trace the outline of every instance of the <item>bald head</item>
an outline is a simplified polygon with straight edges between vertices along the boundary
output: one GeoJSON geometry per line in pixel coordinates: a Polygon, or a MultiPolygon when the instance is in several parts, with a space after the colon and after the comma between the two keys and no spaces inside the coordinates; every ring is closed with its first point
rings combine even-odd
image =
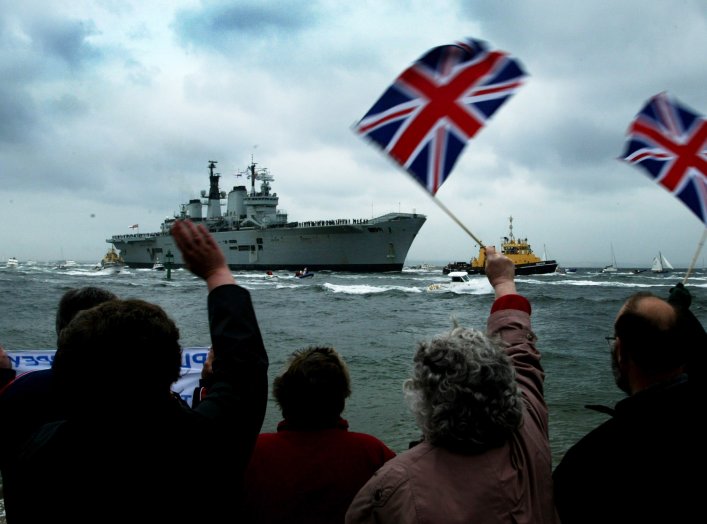
{"type": "Polygon", "coordinates": [[[679,369],[685,362],[687,340],[676,309],[666,301],[646,292],[641,292],[630,296],[618,313],[614,327],[623,356],[631,359],[640,370],[650,374],[661,374],[679,369]]]}
{"type": "Polygon", "coordinates": [[[617,320],[625,313],[630,312],[645,318],[652,323],[658,328],[664,330],[668,330],[676,323],[677,317],[677,313],[673,306],[666,301],[658,297],[646,292],[641,292],[633,295],[627,300],[617,315],[617,320]]]}

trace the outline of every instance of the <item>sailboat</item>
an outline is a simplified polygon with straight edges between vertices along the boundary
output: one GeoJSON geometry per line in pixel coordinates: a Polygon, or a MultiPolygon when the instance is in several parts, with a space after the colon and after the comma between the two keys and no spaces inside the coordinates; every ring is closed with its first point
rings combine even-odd
{"type": "Polygon", "coordinates": [[[602,273],[613,273],[618,271],[618,269],[614,253],[613,244],[611,244],[611,256],[612,262],[611,264],[606,266],[602,269],[602,273]]]}
{"type": "Polygon", "coordinates": [[[663,256],[660,250],[658,256],[654,257],[651,268],[652,273],[667,273],[674,268],[667,259],[663,256]]]}

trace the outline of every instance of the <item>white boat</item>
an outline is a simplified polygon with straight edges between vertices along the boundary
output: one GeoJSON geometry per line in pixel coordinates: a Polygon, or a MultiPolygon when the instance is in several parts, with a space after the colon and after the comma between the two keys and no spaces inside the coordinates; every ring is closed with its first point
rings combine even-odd
{"type": "Polygon", "coordinates": [[[6,262],[6,267],[9,268],[14,268],[18,267],[19,263],[18,259],[14,257],[10,257],[6,262]]]}
{"type": "Polygon", "coordinates": [[[651,272],[656,273],[667,273],[674,268],[667,259],[663,256],[660,250],[658,256],[654,257],[651,268],[651,272]]]}
{"type": "Polygon", "coordinates": [[[618,269],[614,253],[613,244],[611,246],[611,258],[612,262],[611,264],[606,266],[602,269],[602,273],[614,273],[618,271],[618,269]]]}
{"type": "Polygon", "coordinates": [[[166,269],[165,268],[164,264],[160,261],[159,257],[156,257],[152,267],[152,270],[160,271],[164,271],[166,269]]]}
{"type": "Polygon", "coordinates": [[[452,291],[456,289],[463,289],[472,286],[472,279],[466,271],[452,271],[448,273],[449,278],[449,282],[445,283],[437,283],[429,285],[427,289],[429,291],[452,291]]]}
{"type": "Polygon", "coordinates": [[[61,262],[54,268],[57,269],[63,270],[70,269],[75,269],[78,265],[76,261],[72,260],[65,260],[61,262]]]}

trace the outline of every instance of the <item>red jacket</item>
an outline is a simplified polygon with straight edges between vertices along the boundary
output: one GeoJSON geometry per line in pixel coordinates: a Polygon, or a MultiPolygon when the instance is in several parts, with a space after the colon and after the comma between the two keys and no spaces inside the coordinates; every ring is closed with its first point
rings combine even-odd
{"type": "Polygon", "coordinates": [[[395,455],[382,441],[368,434],[348,432],[348,422],[340,418],[335,427],[315,430],[296,430],[289,427],[286,421],[279,422],[277,433],[264,433],[259,435],[251,461],[246,473],[246,505],[250,512],[250,523],[286,523],[290,524],[309,523],[335,524],[344,522],[344,515],[353,497],[378,468],[395,455]]]}

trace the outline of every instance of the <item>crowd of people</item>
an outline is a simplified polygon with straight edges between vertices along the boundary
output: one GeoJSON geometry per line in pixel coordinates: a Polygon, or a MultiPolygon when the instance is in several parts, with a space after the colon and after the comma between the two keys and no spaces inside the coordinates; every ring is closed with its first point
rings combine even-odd
{"type": "Polygon", "coordinates": [[[57,348],[51,369],[17,375],[4,348],[0,345],[0,461],[7,523],[68,522],[115,522],[380,523],[491,523],[688,522],[696,513],[690,471],[701,455],[692,438],[693,393],[689,379],[699,379],[707,338],[704,328],[690,310],[690,294],[682,284],[672,289],[668,300],[643,292],[629,296],[618,312],[609,341],[615,384],[628,395],[612,409],[602,408],[611,417],[570,448],[553,471],[543,369],[531,322],[532,304],[516,290],[514,262],[487,246],[485,273],[495,295],[485,330],[454,324],[449,331],[418,344],[402,391],[421,432],[421,439],[397,454],[376,436],[352,431],[342,415],[352,388],[347,364],[334,347],[314,345],[294,351],[272,385],[272,394],[283,416],[275,433],[261,433],[268,395],[268,358],[249,292],[237,284],[218,245],[204,226],[178,220],[171,231],[188,269],[205,282],[211,347],[191,406],[170,391],[180,372],[179,328],[160,306],[91,287],[70,290],[60,299],[56,318],[57,348]],[[133,395],[127,397],[121,384],[120,355],[127,350],[140,356],[133,395]],[[191,486],[198,498],[185,505],[184,488],[191,486]]]}

